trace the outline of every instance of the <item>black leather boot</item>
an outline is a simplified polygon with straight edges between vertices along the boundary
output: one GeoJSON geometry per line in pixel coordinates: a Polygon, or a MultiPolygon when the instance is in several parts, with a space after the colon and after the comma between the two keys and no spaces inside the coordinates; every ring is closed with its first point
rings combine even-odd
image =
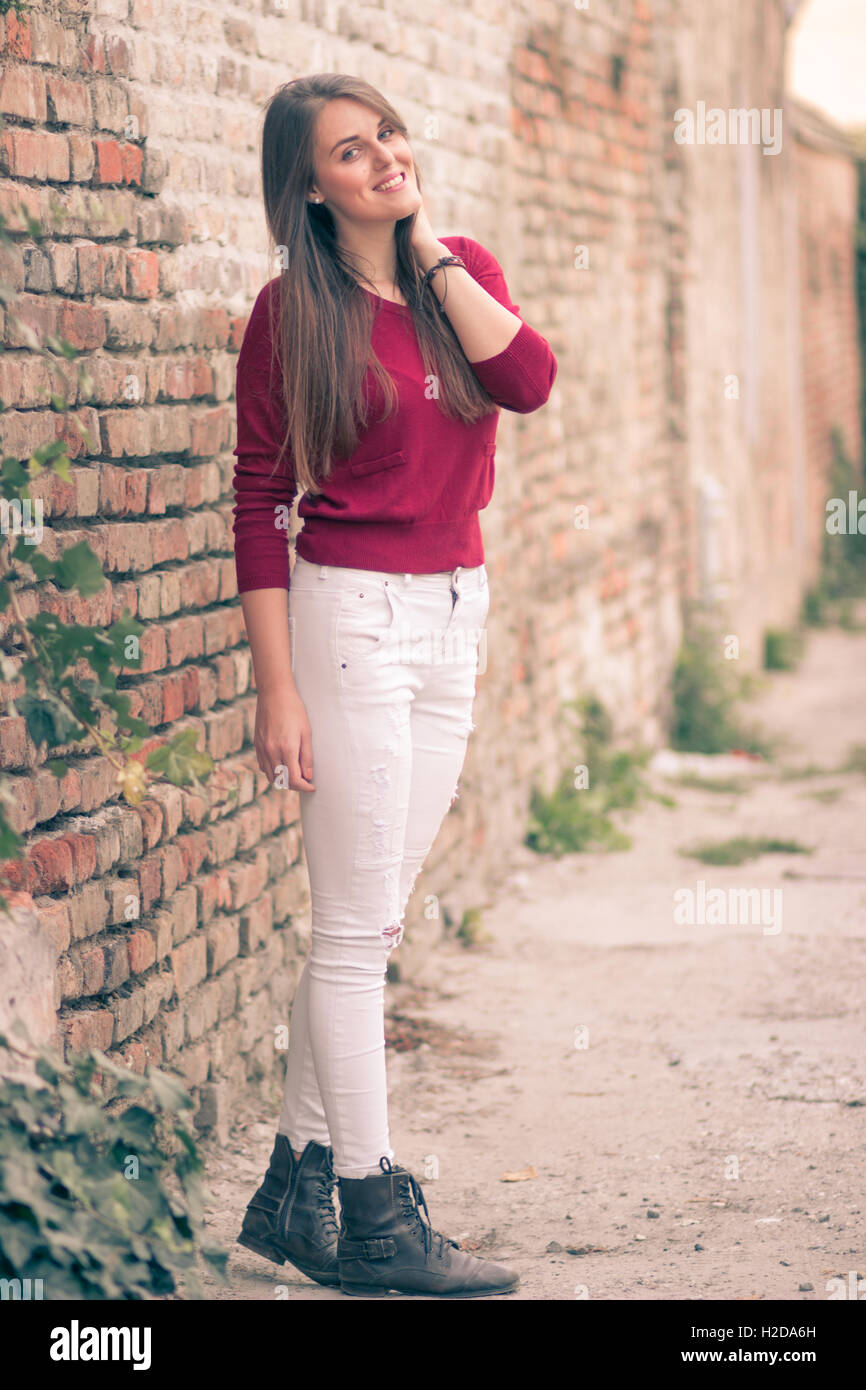
{"type": "Polygon", "coordinates": [[[519,1275],[506,1267],[459,1250],[458,1243],[433,1230],[420,1184],[412,1173],[383,1156],[379,1163],[383,1172],[360,1179],[338,1178],[341,1208],[338,1254],[341,1290],[347,1294],[382,1297],[390,1290],[408,1294],[432,1294],[450,1297],[481,1297],[510,1292],[519,1284],[519,1275]]]}
{"type": "Polygon", "coordinates": [[[337,1238],[338,1230],[332,1195],[335,1179],[332,1166],[332,1150],[310,1140],[304,1149],[300,1160],[295,1159],[288,1137],[277,1132],[268,1170],[263,1182],[249,1203],[237,1242],[279,1265],[287,1261],[313,1280],[324,1285],[338,1286],[337,1238]]]}

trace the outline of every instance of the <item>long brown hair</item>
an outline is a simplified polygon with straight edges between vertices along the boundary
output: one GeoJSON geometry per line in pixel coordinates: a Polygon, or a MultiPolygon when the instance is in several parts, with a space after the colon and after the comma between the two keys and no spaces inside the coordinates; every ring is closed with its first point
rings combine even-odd
{"type": "MultiPolygon", "coordinates": [[[[370,345],[375,309],[360,285],[358,272],[337,244],[335,222],[328,208],[311,203],[306,196],[314,182],[314,133],[317,116],[326,102],[343,96],[365,103],[408,139],[407,128],[383,94],[361,78],[328,72],[295,79],[279,87],[266,104],[262,138],[262,182],[271,256],[284,255],[272,325],[273,357],[281,374],[287,424],[277,467],[289,448],[300,490],[316,493],[323,478],[330,476],[334,455],[347,459],[358,447],[359,431],[367,427],[370,401],[363,387],[368,364],[385,402],[380,421],[392,415],[398,404],[394,383],[370,345]]],[[[423,276],[410,245],[412,215],[395,222],[397,283],[411,311],[425,371],[438,379],[438,405],[445,415],[471,423],[498,408],[477,379],[431,288],[422,293],[423,276]]]]}

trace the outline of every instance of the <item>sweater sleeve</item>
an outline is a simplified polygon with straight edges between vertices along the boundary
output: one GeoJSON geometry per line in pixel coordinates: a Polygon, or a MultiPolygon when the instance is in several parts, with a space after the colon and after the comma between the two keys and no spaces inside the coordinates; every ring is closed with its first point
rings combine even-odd
{"type": "Polygon", "coordinates": [[[233,527],[238,593],[260,588],[289,588],[288,534],[296,484],[289,450],[279,469],[274,470],[286,424],[282,386],[276,354],[272,353],[275,329],[271,316],[277,313],[279,281],[274,279],[259,292],[247,323],[236,366],[236,399],[237,443],[235,449],[233,527]]]}
{"type": "MultiPolygon", "coordinates": [[[[557,361],[546,339],[524,320],[515,336],[502,352],[490,358],[470,364],[480,382],[499,406],[518,413],[530,413],[541,407],[548,400],[557,372],[557,361]]],[[[522,318],[518,306],[513,303],[501,266],[492,254],[478,242],[468,237],[459,238],[467,268],[479,284],[509,311],[522,318]]]]}

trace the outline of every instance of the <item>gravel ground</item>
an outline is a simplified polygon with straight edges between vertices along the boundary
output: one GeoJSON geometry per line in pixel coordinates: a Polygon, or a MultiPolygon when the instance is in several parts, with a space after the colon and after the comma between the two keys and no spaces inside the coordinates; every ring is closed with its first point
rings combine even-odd
{"type": "MultiPolygon", "coordinates": [[[[648,801],[623,824],[634,840],[631,850],[543,859],[524,849],[512,858],[510,879],[483,910],[484,939],[470,948],[443,940],[411,980],[388,986],[389,1028],[389,1086],[392,1141],[398,1159],[422,1180],[434,1227],[521,1271],[521,1284],[511,1299],[696,1300],[827,1300],[835,1278],[866,1277],[862,1188],[866,1055],[863,1001],[866,968],[866,775],[836,771],[854,744],[866,744],[866,636],[835,629],[813,633],[798,672],[774,674],[753,708],[783,746],[772,765],[748,765],[741,793],[675,786],[655,772],[655,784],[676,796],[675,808],[648,801]],[[767,889],[766,904],[782,905],[780,928],[767,917],[726,925],[675,922],[674,894],[701,881],[710,889],[767,889]],[[711,867],[677,853],[684,846],[741,834],[796,840],[814,852],[765,854],[737,867],[711,867]]],[[[275,1089],[272,1111],[249,1099],[239,1110],[227,1145],[207,1144],[210,1232],[231,1250],[228,1284],[206,1283],[213,1299],[342,1299],[285,1265],[281,1270],[233,1243],[245,1208],[267,1165],[280,1101],[275,1089]]]]}

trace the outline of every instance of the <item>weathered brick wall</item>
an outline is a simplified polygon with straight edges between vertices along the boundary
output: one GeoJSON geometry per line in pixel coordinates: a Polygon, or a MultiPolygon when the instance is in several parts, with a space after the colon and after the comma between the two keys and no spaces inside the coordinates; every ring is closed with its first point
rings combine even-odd
{"type": "MultiPolygon", "coordinates": [[[[496,494],[483,519],[493,597],[488,625],[488,669],[479,684],[477,723],[463,779],[464,815],[448,819],[415,892],[451,896],[465,906],[480,900],[492,869],[507,868],[506,846],[522,839],[531,784],[550,790],[579,752],[568,747],[558,718],[562,703],[592,690],[604,700],[622,730],[658,737],[663,693],[679,638],[688,500],[682,486],[681,397],[683,212],[669,206],[671,143],[665,128],[665,12],[654,25],[652,7],[639,1],[579,10],[566,6],[534,6],[511,12],[510,32],[483,46],[499,68],[488,96],[487,117],[500,139],[489,178],[501,194],[479,210],[471,230],[507,264],[514,298],[551,341],[559,361],[559,378],[545,410],[523,420],[501,416],[498,438],[496,494]],[[473,854],[460,853],[468,822],[473,854]]],[[[463,84],[455,80],[442,89],[449,109],[463,102],[463,84]]],[[[473,156],[482,144],[469,126],[463,148],[473,156]]]]}
{"type": "MultiPolygon", "coordinates": [[[[98,754],[77,758],[63,783],[35,764],[20,718],[0,717],[0,761],[14,784],[17,824],[30,838],[21,884],[57,950],[58,1035],[69,1049],[95,1043],[130,1059],[178,1067],[197,1090],[207,1122],[235,1087],[280,1071],[273,1030],[285,1021],[310,927],[296,793],[269,790],[252,751],[255,698],[234,571],[231,532],[234,362],[253,295],[270,276],[257,172],[261,104],[287,76],[324,69],[360,72],[389,95],[409,122],[436,231],[473,234],[499,256],[524,315],[551,339],[560,371],[549,405],[531,417],[501,414],[495,499],[482,517],[493,596],[473,736],[460,790],[411,901],[401,965],[421,959],[443,922],[423,914],[432,894],[452,917],[482,898],[524,835],[530,785],[551,786],[571,760],[556,723],[561,702],[591,690],[604,698],[623,733],[660,737],[684,597],[718,591],[753,657],[763,623],[793,609],[802,581],[794,543],[797,358],[790,294],[797,271],[796,222],[791,223],[792,141],[777,158],[752,150],[677,146],[673,112],[696,102],[780,106],[784,27],[776,1],[617,0],[587,7],[485,0],[420,15],[390,0],[384,8],[291,3],[184,5],[153,0],[57,0],[2,19],[0,207],[18,236],[1,269],[21,297],[15,309],[38,333],[59,332],[87,355],[95,396],[76,404],[91,443],[67,430],[72,479],[43,484],[49,553],[85,537],[101,559],[112,586],[88,601],[36,584],[22,595],[26,613],[49,607],[67,620],[109,624],[127,607],[145,625],[143,669],[124,680],[156,737],[191,724],[237,794],[236,804],[158,784],[137,808],[117,801],[112,767],[98,754]],[[52,234],[37,246],[13,208],[21,198],[52,234]],[[744,385],[739,400],[725,400],[724,381],[733,372],[744,385]]],[[[22,457],[59,427],[39,392],[70,377],[30,356],[5,321],[0,376],[5,451],[22,457]]]]}
{"type": "Polygon", "coordinates": [[[850,146],[818,115],[806,108],[798,109],[796,184],[800,231],[799,243],[803,379],[804,387],[803,438],[807,460],[807,507],[810,523],[807,531],[806,576],[810,582],[817,576],[826,521],[826,501],[831,494],[830,471],[833,459],[832,427],[841,429],[847,455],[859,469],[862,451],[860,356],[856,297],[854,243],[857,219],[858,171],[850,146]]]}
{"type": "MultiPolygon", "coordinates": [[[[571,760],[555,718],[561,702],[592,689],[609,705],[621,732],[653,741],[664,735],[671,664],[682,632],[682,599],[712,602],[722,610],[726,631],[738,635],[743,664],[759,663],[765,627],[794,622],[809,575],[806,535],[813,546],[822,522],[806,492],[817,466],[803,436],[803,375],[798,320],[800,266],[796,188],[797,141],[783,85],[785,24],[781,5],[765,3],[624,2],[616,5],[536,8],[513,21],[498,128],[509,128],[502,212],[490,210],[477,229],[511,266],[518,303],[550,333],[561,372],[550,403],[536,418],[500,421],[496,495],[484,518],[494,584],[489,630],[489,668],[480,686],[479,714],[464,781],[471,796],[472,858],[459,857],[464,820],[445,825],[418,891],[453,892],[455,864],[466,864],[462,900],[480,900],[493,858],[522,833],[530,782],[550,790],[571,760]],[[766,156],[759,145],[676,143],[675,115],[705,107],[781,110],[782,150],[766,156]],[[572,526],[575,505],[589,508],[586,528],[572,526]]],[[[851,288],[847,322],[827,351],[830,365],[857,357],[851,288]]],[[[837,232],[851,256],[854,229],[848,215],[837,232]]]]}
{"type": "MultiPolygon", "coordinates": [[[[255,699],[235,580],[230,527],[234,366],[256,277],[250,232],[255,111],[237,72],[238,39],[230,17],[163,4],[100,2],[47,4],[2,19],[0,207],[17,242],[2,258],[2,279],[18,293],[14,311],[39,335],[59,333],[87,358],[95,395],[74,412],[91,437],[87,444],[69,427],[63,433],[73,465],[69,484],[48,477],[30,490],[44,502],[46,554],[86,538],[112,582],[86,601],[43,583],[23,591],[24,614],[47,608],[66,621],[108,626],[127,608],[144,625],[142,669],[125,679],[134,711],[159,735],[191,724],[237,794],[236,804],[158,783],[138,807],[117,800],[113,767],[102,755],[72,756],[63,782],[37,765],[21,718],[0,719],[0,758],[12,784],[15,827],[28,835],[28,859],[18,875],[56,949],[57,1040],[69,1051],[94,1045],[117,1053],[140,1071],[148,1060],[178,1068],[198,1091],[207,1118],[220,1094],[274,1070],[274,1026],[284,1022],[303,950],[307,895],[295,793],[269,794],[251,750],[255,699]],[[50,235],[38,243],[27,237],[20,201],[50,235]],[[235,141],[243,152],[248,183],[235,194],[235,141]],[[219,213],[230,204],[241,232],[219,213]]],[[[0,366],[4,451],[20,457],[55,436],[60,418],[44,408],[44,387],[68,393],[73,374],[22,351],[25,339],[6,324],[0,366]]],[[[277,79],[277,62],[259,70],[263,89],[277,79]]]]}
{"type": "Polygon", "coordinates": [[[668,7],[669,27],[658,30],[666,73],[665,142],[676,110],[725,112],[728,139],[721,143],[674,143],[668,186],[685,245],[679,288],[683,329],[678,407],[683,439],[682,485],[689,500],[686,594],[722,606],[728,631],[739,637],[742,661],[757,661],[766,619],[792,607],[796,576],[791,576],[793,483],[792,360],[789,350],[796,244],[790,244],[786,195],[791,182],[794,142],[788,127],[784,88],[784,27],[779,5],[723,2],[698,6],[676,3],[668,7]],[[781,152],[766,155],[760,143],[743,143],[733,137],[728,112],[742,108],[781,113],[781,152]]]}

